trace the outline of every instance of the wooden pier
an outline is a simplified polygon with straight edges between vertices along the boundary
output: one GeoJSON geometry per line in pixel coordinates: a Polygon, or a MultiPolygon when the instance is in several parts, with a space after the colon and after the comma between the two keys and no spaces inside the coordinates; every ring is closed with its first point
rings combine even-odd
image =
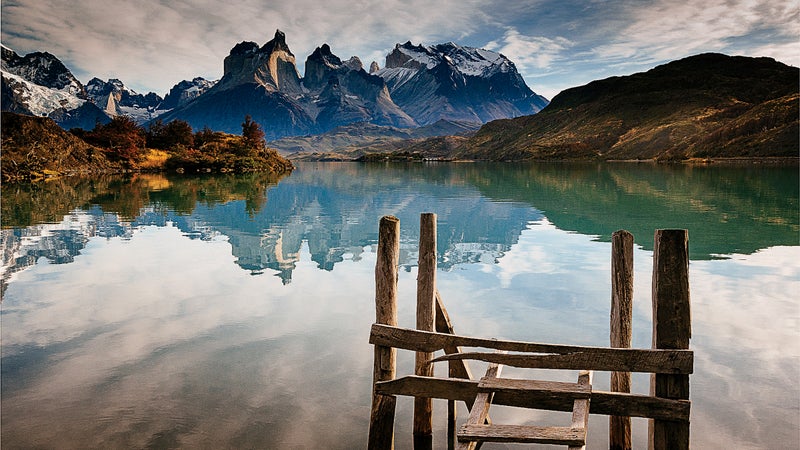
{"type": "Polygon", "coordinates": [[[396,395],[414,396],[413,436],[415,449],[433,448],[432,399],[448,399],[447,449],[476,449],[484,442],[537,443],[563,445],[571,449],[584,449],[589,414],[609,415],[609,445],[611,449],[631,449],[631,417],[649,418],[649,448],[657,450],[689,449],[689,375],[693,370],[693,352],[688,349],[691,330],[688,272],[688,234],[686,230],[656,230],[655,235],[652,287],[653,321],[653,349],[630,349],[633,293],[633,236],[624,230],[614,233],[612,240],[612,275],[610,347],[594,347],[511,341],[456,335],[436,286],[436,214],[421,214],[417,292],[416,329],[398,327],[397,319],[397,289],[400,230],[398,218],[386,216],[380,220],[376,268],[376,322],[371,328],[370,343],[374,345],[373,387],[368,449],[393,449],[396,395]],[[489,417],[491,404],[542,410],[572,411],[572,421],[561,426],[504,425],[492,423],[489,417]],[[501,378],[503,365],[525,368],[580,371],[575,383],[501,378]],[[416,351],[414,375],[396,376],[396,349],[416,351]],[[650,395],[630,394],[631,372],[652,373],[650,395]],[[592,389],[593,371],[611,371],[610,393],[592,389]],[[474,379],[467,363],[468,359],[488,362],[489,366],[482,378],[474,379]],[[456,401],[463,401],[471,413],[464,424],[456,430],[456,401]],[[448,377],[434,377],[433,364],[448,361],[448,377]],[[464,352],[462,346],[486,350],[464,352]]]}

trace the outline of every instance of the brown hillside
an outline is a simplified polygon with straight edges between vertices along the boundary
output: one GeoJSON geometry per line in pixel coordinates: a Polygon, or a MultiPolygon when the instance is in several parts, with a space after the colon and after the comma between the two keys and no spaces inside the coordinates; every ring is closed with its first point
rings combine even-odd
{"type": "Polygon", "coordinates": [[[589,159],[612,160],[639,159],[677,160],[697,157],[772,156],[798,156],[798,135],[800,111],[798,104],[798,82],[800,70],[768,58],[733,57],[717,54],[703,54],[666,64],[643,73],[597,81],[561,92],[540,114],[488,123],[455,152],[455,158],[497,160],[554,159],[589,159]]]}
{"type": "Polygon", "coordinates": [[[3,181],[43,178],[68,174],[113,172],[121,170],[121,165],[108,160],[102,150],[90,145],[58,126],[52,119],[20,115],[9,112],[2,112],[2,165],[1,169],[3,181]]]}

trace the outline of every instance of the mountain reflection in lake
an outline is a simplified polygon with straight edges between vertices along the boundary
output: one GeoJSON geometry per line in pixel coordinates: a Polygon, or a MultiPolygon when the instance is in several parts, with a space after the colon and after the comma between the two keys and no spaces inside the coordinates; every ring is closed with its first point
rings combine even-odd
{"type": "MultiPolygon", "coordinates": [[[[605,346],[608,339],[610,233],[623,227],[634,233],[637,242],[634,346],[650,347],[649,278],[653,229],[689,228],[696,373],[692,377],[692,443],[703,448],[733,441],[760,448],[786,447],[798,426],[798,307],[791,293],[799,289],[798,169],[577,164],[443,164],[377,165],[302,163],[296,172],[281,179],[262,174],[194,178],[157,175],[58,180],[40,185],[3,185],[2,440],[9,447],[177,447],[348,448],[364,446],[369,411],[372,353],[366,337],[374,315],[373,270],[378,218],[389,213],[401,219],[401,325],[412,326],[419,213],[429,211],[438,213],[439,287],[458,331],[465,334],[605,346]]],[[[410,446],[410,405],[401,399],[397,416],[398,448],[410,446]]],[[[590,424],[590,447],[605,445],[607,420],[597,415],[590,424]]],[[[497,410],[506,423],[526,423],[540,418],[497,410]]],[[[635,444],[646,441],[646,427],[635,422],[635,444]]],[[[634,378],[634,387],[645,393],[648,380],[634,378]]],[[[401,352],[401,372],[406,368],[412,359],[401,352]]],[[[595,380],[601,390],[608,377],[600,373],[595,380]]]]}

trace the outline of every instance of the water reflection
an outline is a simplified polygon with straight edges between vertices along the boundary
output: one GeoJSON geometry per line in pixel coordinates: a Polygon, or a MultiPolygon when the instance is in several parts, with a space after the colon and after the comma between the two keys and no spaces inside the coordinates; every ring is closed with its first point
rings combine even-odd
{"type": "MultiPolygon", "coordinates": [[[[608,337],[610,231],[625,227],[637,234],[633,346],[650,346],[649,258],[652,230],[659,226],[689,226],[693,260],[690,266],[696,371],[692,378],[692,445],[708,449],[727,441],[753,448],[787,448],[795,443],[800,392],[795,379],[800,359],[799,312],[794,294],[800,288],[796,170],[704,168],[654,166],[421,164],[404,166],[313,163],[280,180],[262,176],[168,177],[160,175],[61,181],[39,186],[3,186],[3,278],[8,280],[2,306],[2,440],[8,447],[111,448],[361,448],[365,442],[370,398],[372,351],[366,336],[373,317],[374,244],[379,216],[393,214],[401,218],[400,325],[414,326],[417,226],[421,210],[438,212],[441,270],[436,282],[460,334],[602,346],[608,337]]],[[[410,448],[411,403],[400,400],[397,415],[398,448],[410,448]]],[[[590,447],[602,447],[607,424],[597,417],[590,421],[590,447]]],[[[529,418],[492,411],[500,423],[528,423],[529,418]]],[[[399,374],[413,372],[413,354],[401,355],[399,374]]],[[[634,447],[646,446],[646,426],[634,432],[634,447]]],[[[599,375],[595,381],[601,390],[608,377],[599,375]]]]}
{"type": "Polygon", "coordinates": [[[308,243],[313,261],[326,271],[348,256],[357,260],[364,246],[375,243],[378,217],[388,213],[399,217],[405,230],[401,260],[406,267],[415,264],[416,225],[420,211],[435,211],[439,216],[439,264],[446,268],[458,263],[495,261],[514,244],[528,223],[546,218],[555,226],[608,241],[612,232],[623,227],[634,233],[640,246],[651,249],[654,228],[689,228],[693,241],[691,259],[706,259],[734,253],[750,254],[764,247],[798,244],[798,171],[793,167],[706,167],[650,165],[542,164],[412,164],[408,165],[304,164],[287,179],[265,174],[211,176],[199,178],[156,175],[57,180],[44,184],[2,186],[3,286],[11,275],[45,256],[52,263],[69,262],[91,236],[126,237],[134,227],[175,223],[188,238],[208,240],[220,234],[228,236],[237,265],[257,275],[267,269],[277,270],[284,283],[290,283],[302,241],[308,243]]]}

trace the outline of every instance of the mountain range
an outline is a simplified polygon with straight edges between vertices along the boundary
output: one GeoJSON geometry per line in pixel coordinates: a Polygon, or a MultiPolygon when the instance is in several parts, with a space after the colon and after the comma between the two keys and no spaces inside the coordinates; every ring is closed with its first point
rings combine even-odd
{"type": "Polygon", "coordinates": [[[2,110],[51,118],[64,128],[90,128],[123,113],[142,123],[152,120],[185,120],[196,130],[205,127],[237,134],[246,114],[262,125],[270,145],[295,159],[354,160],[404,159],[521,160],[678,160],[729,157],[795,157],[800,153],[800,69],[770,59],[706,53],[672,61],[641,73],[607,78],[562,91],[550,102],[528,89],[512,62],[498,53],[448,43],[429,46],[398,44],[387,56],[383,69],[374,61],[367,72],[357,56],[343,61],[325,43],[306,58],[304,77],[299,76],[295,58],[280,30],[262,47],[252,41],[236,44],[224,61],[224,76],[217,82],[197,78],[177,83],[163,99],[154,94],[141,95],[125,87],[121,81],[93,79],[84,87],[54,55],[38,52],[23,56],[2,47],[2,110]]]}
{"type": "Polygon", "coordinates": [[[387,55],[384,69],[373,62],[368,73],[358,57],[341,60],[325,43],[306,58],[304,77],[298,73],[295,57],[286,42],[286,36],[279,29],[270,41],[261,46],[253,42],[242,42],[235,45],[225,59],[223,77],[215,82],[199,78],[178,82],[163,99],[155,93],[139,94],[126,87],[122,81],[93,78],[84,87],[53,54],[37,52],[22,57],[4,46],[2,50],[2,109],[22,114],[51,117],[62,127],[90,129],[124,113],[143,125],[156,119],[168,122],[177,119],[186,121],[194,128],[239,133],[246,114],[262,126],[268,139],[323,133],[338,127],[361,123],[400,128],[412,128],[433,124],[441,120],[481,123],[496,119],[534,114],[547,105],[547,100],[528,87],[510,60],[498,53],[449,43],[430,46],[399,44],[387,55]]]}

